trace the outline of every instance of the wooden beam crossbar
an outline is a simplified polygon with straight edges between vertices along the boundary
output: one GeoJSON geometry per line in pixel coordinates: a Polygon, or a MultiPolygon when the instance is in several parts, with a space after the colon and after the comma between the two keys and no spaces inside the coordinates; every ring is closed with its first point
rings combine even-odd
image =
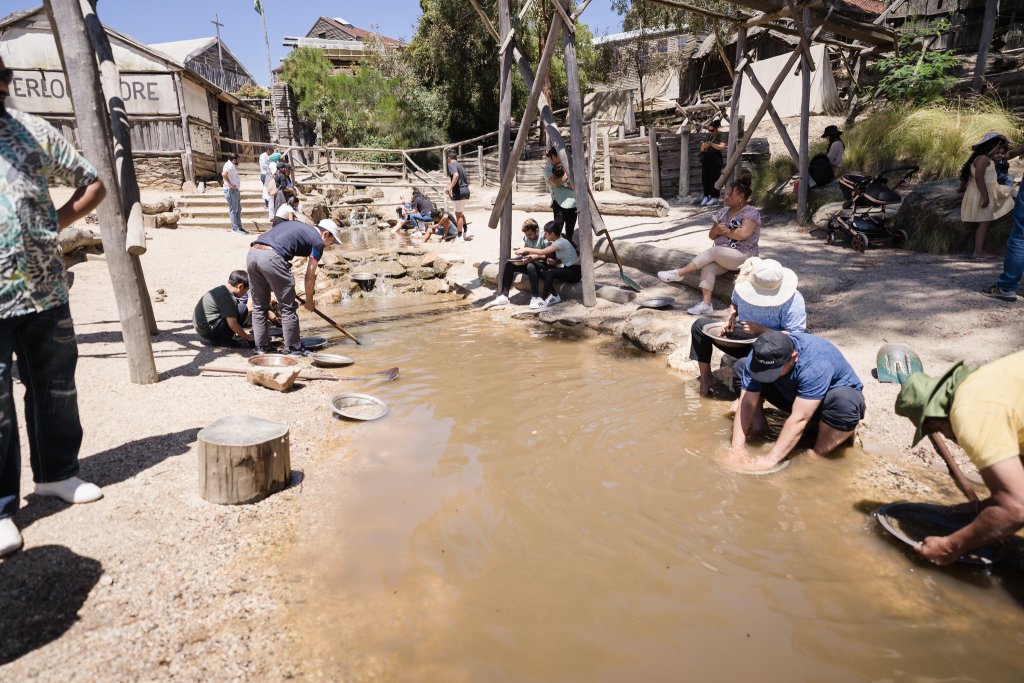
{"type": "Polygon", "coordinates": [[[485,28],[491,35],[494,39],[500,45],[502,41],[492,22],[480,6],[477,0],[470,0],[471,4],[481,19],[484,24],[485,28]]]}
{"type": "Polygon", "coordinates": [[[575,26],[572,18],[569,16],[559,0],[549,0],[560,16],[565,27],[570,33],[575,34],[575,26]]]}

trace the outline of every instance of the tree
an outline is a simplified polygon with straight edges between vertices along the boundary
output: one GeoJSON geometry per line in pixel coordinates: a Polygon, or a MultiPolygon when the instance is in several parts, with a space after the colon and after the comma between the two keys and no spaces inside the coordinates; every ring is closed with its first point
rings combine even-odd
{"type": "Polygon", "coordinates": [[[645,111],[646,90],[649,76],[666,68],[673,68],[677,66],[657,49],[657,34],[670,27],[682,27],[682,12],[647,0],[613,0],[613,7],[623,18],[623,28],[627,31],[635,32],[635,36],[622,46],[616,48],[618,61],[626,66],[625,72],[633,71],[637,77],[639,92],[639,103],[641,113],[645,111]]]}
{"type": "Polygon", "coordinates": [[[876,95],[881,95],[894,102],[909,102],[921,104],[941,99],[952,86],[955,80],[949,73],[960,61],[951,51],[929,50],[930,46],[950,28],[950,23],[943,19],[932,26],[922,25],[917,26],[899,36],[899,49],[893,56],[880,59],[870,67],[883,74],[876,91],[876,95]],[[914,49],[919,42],[920,50],[914,49]]]}

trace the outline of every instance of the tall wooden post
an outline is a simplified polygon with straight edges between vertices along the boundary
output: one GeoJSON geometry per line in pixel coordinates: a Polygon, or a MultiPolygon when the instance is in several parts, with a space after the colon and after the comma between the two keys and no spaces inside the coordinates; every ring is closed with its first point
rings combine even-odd
{"type": "MultiPolygon", "coordinates": [[[[739,113],[740,94],[743,81],[743,70],[741,65],[746,53],[746,28],[741,26],[737,30],[736,55],[736,66],[730,106],[729,121],[729,129],[727,141],[727,150],[726,159],[731,158],[735,150],[740,134],[738,123],[739,113]]],[[[732,180],[731,176],[726,180],[732,180]]]]}
{"type": "Polygon", "coordinates": [[[478,181],[480,187],[484,187],[485,183],[485,174],[483,152],[483,145],[477,145],[477,159],[478,181]]]}
{"type": "Polygon", "coordinates": [[[602,133],[602,141],[603,155],[602,159],[603,165],[603,189],[607,191],[612,189],[610,173],[610,164],[611,158],[609,132],[606,128],[602,133]]]}
{"type": "MultiPolygon", "coordinates": [[[[807,219],[809,182],[808,165],[809,161],[808,157],[809,115],[811,76],[811,66],[805,53],[801,53],[801,97],[799,145],[799,167],[800,183],[798,191],[797,212],[797,223],[803,225],[807,219]]],[[[802,22],[804,32],[810,25],[810,9],[804,9],[802,22]]]]}
{"type": "Polygon", "coordinates": [[[174,71],[173,78],[181,119],[183,144],[182,163],[183,177],[185,181],[195,183],[195,173],[194,169],[187,110],[184,97],[183,83],[180,71],[174,71]]]}
{"type": "Polygon", "coordinates": [[[102,240],[119,313],[131,381],[138,384],[154,383],[158,380],[146,316],[146,305],[142,297],[133,258],[126,250],[127,229],[110,141],[109,118],[104,104],[97,65],[89,41],[79,0],[43,0],[66,75],[66,80],[76,117],[79,139],[86,155],[95,165],[108,191],[108,200],[100,204],[98,211],[102,240]],[[64,55],[73,55],[74,59],[67,59],[64,55]]]}
{"type": "Polygon", "coordinates": [[[987,0],[985,10],[977,56],[977,60],[973,76],[972,89],[981,93],[990,45],[994,34],[995,25],[999,10],[999,0],[987,0]]]}
{"type": "MultiPolygon", "coordinates": [[[[512,81],[512,67],[513,55],[511,47],[506,44],[512,30],[509,0],[499,0],[499,32],[505,49],[500,54],[500,97],[498,133],[499,141],[499,176],[503,184],[510,180],[505,177],[511,161],[510,142],[513,86],[512,81]]],[[[511,256],[512,224],[512,193],[510,188],[503,200],[500,209],[499,262],[499,283],[511,256]]]]}
{"type": "Polygon", "coordinates": [[[660,167],[657,142],[657,133],[656,129],[652,127],[649,131],[648,136],[651,179],[651,193],[652,198],[656,198],[660,197],[660,167]]]}
{"type": "Polygon", "coordinates": [[[685,123],[680,126],[680,171],[678,191],[680,199],[690,196],[690,132],[685,123]]]}
{"type": "MultiPolygon", "coordinates": [[[[582,277],[582,293],[584,305],[588,307],[596,306],[596,294],[593,255],[593,228],[592,205],[589,199],[589,184],[586,174],[584,153],[585,143],[582,124],[583,119],[582,100],[574,35],[569,26],[563,25],[563,58],[566,70],[566,83],[569,107],[570,143],[573,151],[571,163],[571,178],[577,199],[578,216],[580,225],[576,233],[579,237],[582,277]]],[[[569,0],[558,0],[563,8],[568,9],[569,0]]]]}

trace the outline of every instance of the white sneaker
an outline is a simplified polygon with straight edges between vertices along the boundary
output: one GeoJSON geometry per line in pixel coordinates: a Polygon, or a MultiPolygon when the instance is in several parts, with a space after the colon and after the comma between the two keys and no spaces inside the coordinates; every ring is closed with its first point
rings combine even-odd
{"type": "Polygon", "coordinates": [[[544,307],[552,306],[561,302],[561,298],[556,294],[551,294],[544,302],[544,307]]]}
{"type": "Polygon", "coordinates": [[[23,539],[17,527],[11,518],[0,519],[0,558],[18,550],[23,546],[23,539]]]}
{"type": "Polygon", "coordinates": [[[533,309],[540,308],[544,308],[544,300],[540,297],[532,297],[530,302],[529,307],[533,309]]]}
{"type": "Polygon", "coordinates": [[[680,282],[684,279],[678,275],[678,270],[668,270],[666,271],[660,271],[656,274],[660,280],[664,282],[680,282]]]}
{"type": "Polygon", "coordinates": [[[702,206],[706,206],[711,198],[709,197],[711,196],[703,196],[701,200],[700,205],[702,206]]]}
{"type": "Polygon", "coordinates": [[[697,316],[698,315],[712,315],[714,311],[712,306],[701,302],[687,310],[688,314],[697,316]]]}
{"type": "Polygon", "coordinates": [[[465,241],[463,236],[459,235],[461,236],[456,237],[455,242],[463,242],[465,241]]]}
{"type": "Polygon", "coordinates": [[[58,497],[67,502],[77,504],[93,502],[103,497],[102,491],[98,486],[84,481],[77,477],[72,477],[61,481],[36,484],[35,489],[35,495],[58,497]]]}
{"type": "Polygon", "coordinates": [[[720,204],[720,200],[717,198],[709,197],[708,202],[704,205],[709,207],[716,206],[720,204]]]}
{"type": "Polygon", "coordinates": [[[490,306],[501,306],[510,304],[509,296],[504,295],[499,295],[490,302],[489,303],[490,306]]]}

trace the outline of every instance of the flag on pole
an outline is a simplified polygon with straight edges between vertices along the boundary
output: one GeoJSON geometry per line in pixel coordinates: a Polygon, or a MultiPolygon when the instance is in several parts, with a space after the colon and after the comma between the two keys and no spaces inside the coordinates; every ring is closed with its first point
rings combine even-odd
{"type": "Polygon", "coordinates": [[[262,14],[263,10],[261,4],[261,0],[254,0],[254,10],[258,13],[262,14]]]}

